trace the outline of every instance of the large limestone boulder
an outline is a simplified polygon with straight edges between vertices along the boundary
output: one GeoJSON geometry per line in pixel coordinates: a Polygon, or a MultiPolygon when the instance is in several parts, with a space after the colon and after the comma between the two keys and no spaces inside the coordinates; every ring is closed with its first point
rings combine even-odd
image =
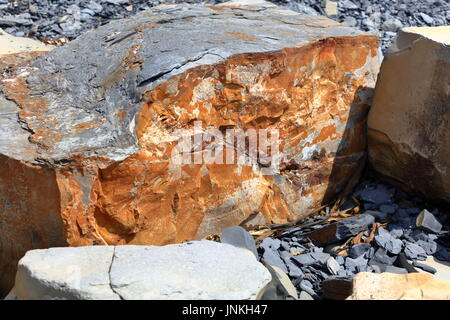
{"type": "Polygon", "coordinates": [[[450,133],[449,129],[450,111],[450,26],[438,27],[406,28],[399,32],[396,41],[386,55],[380,72],[368,121],[368,138],[370,160],[374,167],[380,174],[391,182],[399,184],[407,189],[420,193],[430,199],[440,199],[450,202],[450,133]]]}
{"type": "Polygon", "coordinates": [[[29,251],[20,261],[15,286],[6,299],[71,299],[90,300],[95,299],[122,300],[187,299],[193,300],[206,299],[259,299],[272,278],[269,271],[246,250],[229,245],[208,241],[194,241],[181,244],[162,246],[92,246],[73,248],[55,248],[29,251]]]}
{"type": "Polygon", "coordinates": [[[450,284],[434,279],[432,275],[424,273],[414,273],[404,274],[384,273],[378,274],[372,273],[362,272],[354,276],[352,281],[353,283],[352,295],[346,300],[450,300],[450,284]]]}
{"type": "Polygon", "coordinates": [[[0,106],[1,131],[5,141],[0,146],[0,288],[11,287],[17,261],[30,249],[60,246],[142,244],[162,245],[217,234],[227,227],[256,219],[262,223],[283,223],[301,218],[320,207],[355,182],[364,159],[366,144],[365,130],[368,99],[376,77],[379,61],[376,36],[350,28],[323,17],[302,15],[264,2],[244,2],[240,1],[216,6],[186,5],[159,6],[128,19],[112,22],[42,56],[25,67],[2,72],[1,86],[4,97],[0,106]],[[233,133],[272,130],[279,152],[246,152],[251,137],[245,138],[241,144],[229,144],[210,136],[211,132],[218,136],[228,129],[233,133]],[[172,161],[182,154],[192,162],[182,164],[172,161]],[[231,161],[221,165],[224,155],[231,155],[231,161]],[[195,143],[179,151],[187,139],[195,143]],[[241,156],[238,163],[232,152],[241,156]]]}

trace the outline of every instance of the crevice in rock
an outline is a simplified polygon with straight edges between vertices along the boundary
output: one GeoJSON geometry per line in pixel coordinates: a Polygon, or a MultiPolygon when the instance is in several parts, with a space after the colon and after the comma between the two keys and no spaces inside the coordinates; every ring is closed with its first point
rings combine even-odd
{"type": "Polygon", "coordinates": [[[115,256],[116,247],[114,245],[113,253],[110,266],[108,272],[109,279],[109,283],[110,287],[114,294],[115,293],[120,299],[121,300],[125,300],[114,288],[112,284],[111,274],[111,270],[114,262],[115,256]]]}

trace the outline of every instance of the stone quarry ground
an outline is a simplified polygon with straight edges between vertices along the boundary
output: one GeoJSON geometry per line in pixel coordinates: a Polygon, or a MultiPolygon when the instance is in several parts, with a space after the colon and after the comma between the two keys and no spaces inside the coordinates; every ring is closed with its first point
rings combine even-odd
{"type": "MultiPolygon", "coordinates": [[[[197,0],[186,1],[170,0],[164,1],[142,0],[60,0],[56,1],[44,0],[0,0],[0,28],[13,35],[20,36],[28,36],[49,39],[58,39],[62,38],[72,40],[90,29],[95,28],[112,20],[127,17],[162,3],[204,3],[215,4],[225,2],[224,0],[201,1],[197,0]]],[[[275,4],[280,5],[301,13],[326,15],[335,20],[357,28],[379,34],[382,47],[384,51],[395,36],[396,31],[402,27],[415,26],[438,26],[450,24],[450,2],[446,0],[398,0],[394,1],[382,0],[339,0],[337,15],[325,10],[321,0],[269,0],[275,4]]]]}
{"type": "MultiPolygon", "coordinates": [[[[450,240],[450,213],[447,208],[436,205],[391,186],[382,183],[372,176],[369,169],[353,192],[339,208],[327,207],[316,216],[299,222],[295,225],[257,230],[252,233],[261,236],[258,240],[258,251],[261,260],[284,270],[289,276],[301,297],[320,299],[326,297],[323,284],[327,279],[339,277],[348,278],[359,272],[380,272],[407,273],[412,268],[432,273],[439,271],[421,263],[433,256],[443,262],[450,262],[449,248],[450,240]],[[439,221],[442,228],[438,231],[417,227],[417,216],[425,210],[439,221]],[[338,222],[344,226],[342,230],[334,232],[330,239],[322,241],[321,232],[325,234],[330,222],[338,222]],[[353,214],[362,212],[358,219],[351,220],[353,214]]],[[[0,28],[13,35],[34,37],[48,41],[58,39],[73,40],[85,32],[115,19],[124,18],[161,3],[182,2],[178,1],[87,0],[33,1],[16,1],[0,0],[0,28]]],[[[383,51],[387,48],[399,28],[409,26],[442,26],[450,23],[450,2],[446,0],[352,1],[338,1],[338,15],[328,15],[333,19],[363,30],[378,33],[383,51]]],[[[327,15],[321,1],[310,0],[290,1],[277,1],[272,2],[302,13],[327,15]]],[[[207,1],[213,5],[224,1],[207,1]]],[[[185,1],[191,3],[202,1],[185,1]]]]}

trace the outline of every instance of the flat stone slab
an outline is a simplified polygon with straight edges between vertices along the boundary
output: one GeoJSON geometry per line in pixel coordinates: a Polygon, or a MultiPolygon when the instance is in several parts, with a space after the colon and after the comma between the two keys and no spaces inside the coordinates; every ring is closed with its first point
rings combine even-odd
{"type": "Polygon", "coordinates": [[[190,299],[194,300],[209,299],[222,299],[253,300],[261,297],[267,285],[272,279],[269,271],[246,250],[229,245],[204,240],[164,246],[107,246],[56,248],[29,251],[20,262],[15,285],[7,299],[79,299],[83,300],[100,299],[148,300],[152,299],[190,299]]]}
{"type": "Polygon", "coordinates": [[[18,260],[29,250],[37,248],[96,245],[163,245],[182,242],[221,233],[225,228],[255,221],[265,224],[280,224],[306,217],[357,181],[366,156],[365,121],[380,62],[377,36],[343,25],[324,17],[299,14],[263,1],[234,1],[218,5],[183,4],[155,6],[130,18],[112,21],[19,67],[0,66],[2,92],[0,102],[0,236],[2,244],[0,252],[0,290],[10,291],[18,260]],[[272,150],[242,150],[239,139],[254,133],[261,137],[267,132],[279,145],[272,150]],[[225,144],[221,137],[229,132],[237,138],[225,144]],[[198,138],[204,143],[188,144],[198,138]]]}

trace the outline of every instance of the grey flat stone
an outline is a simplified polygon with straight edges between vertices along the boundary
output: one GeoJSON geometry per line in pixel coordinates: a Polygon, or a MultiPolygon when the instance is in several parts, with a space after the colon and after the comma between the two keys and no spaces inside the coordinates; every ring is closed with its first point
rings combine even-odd
{"type": "Polygon", "coordinates": [[[391,195],[389,191],[386,186],[382,185],[376,185],[378,186],[374,189],[366,189],[361,192],[360,197],[362,201],[369,202],[377,205],[388,204],[391,202],[391,195]]]}
{"type": "Polygon", "coordinates": [[[403,231],[402,227],[396,224],[390,224],[389,226],[390,234],[395,238],[399,238],[403,236],[403,231]]]}
{"type": "Polygon", "coordinates": [[[262,257],[262,261],[270,265],[278,267],[287,273],[288,271],[285,264],[277,251],[272,249],[267,249],[269,250],[265,250],[262,257]]]}
{"type": "Polygon", "coordinates": [[[292,262],[291,258],[293,257],[289,252],[283,251],[285,252],[281,252],[280,255],[287,268],[289,276],[292,278],[296,278],[301,277],[304,275],[302,271],[296,264],[292,262]]]}
{"type": "Polygon", "coordinates": [[[338,240],[342,240],[355,235],[362,231],[366,229],[375,222],[374,217],[366,214],[360,215],[344,219],[337,222],[336,239],[338,240]]]}
{"type": "Polygon", "coordinates": [[[313,258],[310,253],[305,253],[307,254],[301,254],[293,257],[292,260],[295,261],[302,266],[308,266],[317,263],[316,259],[313,258]]]}
{"type": "Polygon", "coordinates": [[[388,255],[386,250],[382,248],[380,248],[376,250],[374,255],[371,259],[369,263],[370,265],[375,264],[387,265],[391,265],[395,262],[396,258],[396,256],[391,257],[388,255]]]}
{"type": "Polygon", "coordinates": [[[363,243],[364,244],[360,244],[354,245],[349,249],[348,254],[349,257],[354,259],[368,252],[372,245],[363,243]]]}
{"type": "Polygon", "coordinates": [[[281,244],[281,240],[277,239],[272,239],[274,238],[266,237],[260,244],[260,248],[261,246],[264,250],[267,248],[275,250],[277,250],[280,248],[281,244]]]}
{"type": "Polygon", "coordinates": [[[319,230],[314,231],[306,234],[305,236],[317,242],[321,245],[325,245],[331,243],[338,242],[342,240],[348,239],[349,237],[353,236],[366,229],[375,222],[375,218],[369,214],[362,214],[340,220],[337,222],[328,225],[319,230]]]}
{"type": "Polygon", "coordinates": [[[255,242],[252,236],[243,228],[239,226],[234,226],[225,229],[222,233],[220,237],[221,242],[224,243],[230,244],[237,247],[246,249],[253,253],[257,257],[258,255],[255,242]]]}
{"type": "Polygon", "coordinates": [[[396,211],[398,207],[397,205],[392,205],[384,204],[379,207],[379,210],[389,215],[394,214],[396,211]]]}
{"type": "Polygon", "coordinates": [[[427,272],[434,274],[438,271],[433,267],[426,264],[415,261],[413,261],[413,265],[427,272]]]}
{"type": "Polygon", "coordinates": [[[425,251],[427,255],[432,255],[435,253],[436,253],[438,246],[437,248],[437,243],[434,241],[427,241],[419,240],[415,243],[419,246],[425,251]]]}
{"type": "Polygon", "coordinates": [[[81,300],[93,300],[97,299],[112,300],[117,300],[121,298],[111,289],[110,282],[109,272],[113,259],[114,247],[110,246],[93,246],[89,247],[83,247],[53,248],[41,250],[29,250],[26,254],[19,262],[15,286],[13,289],[14,295],[20,300],[44,300],[48,299],[81,300]]]}
{"type": "Polygon", "coordinates": [[[321,264],[325,264],[328,259],[330,258],[330,254],[319,252],[312,252],[311,255],[317,262],[321,264]]]}

